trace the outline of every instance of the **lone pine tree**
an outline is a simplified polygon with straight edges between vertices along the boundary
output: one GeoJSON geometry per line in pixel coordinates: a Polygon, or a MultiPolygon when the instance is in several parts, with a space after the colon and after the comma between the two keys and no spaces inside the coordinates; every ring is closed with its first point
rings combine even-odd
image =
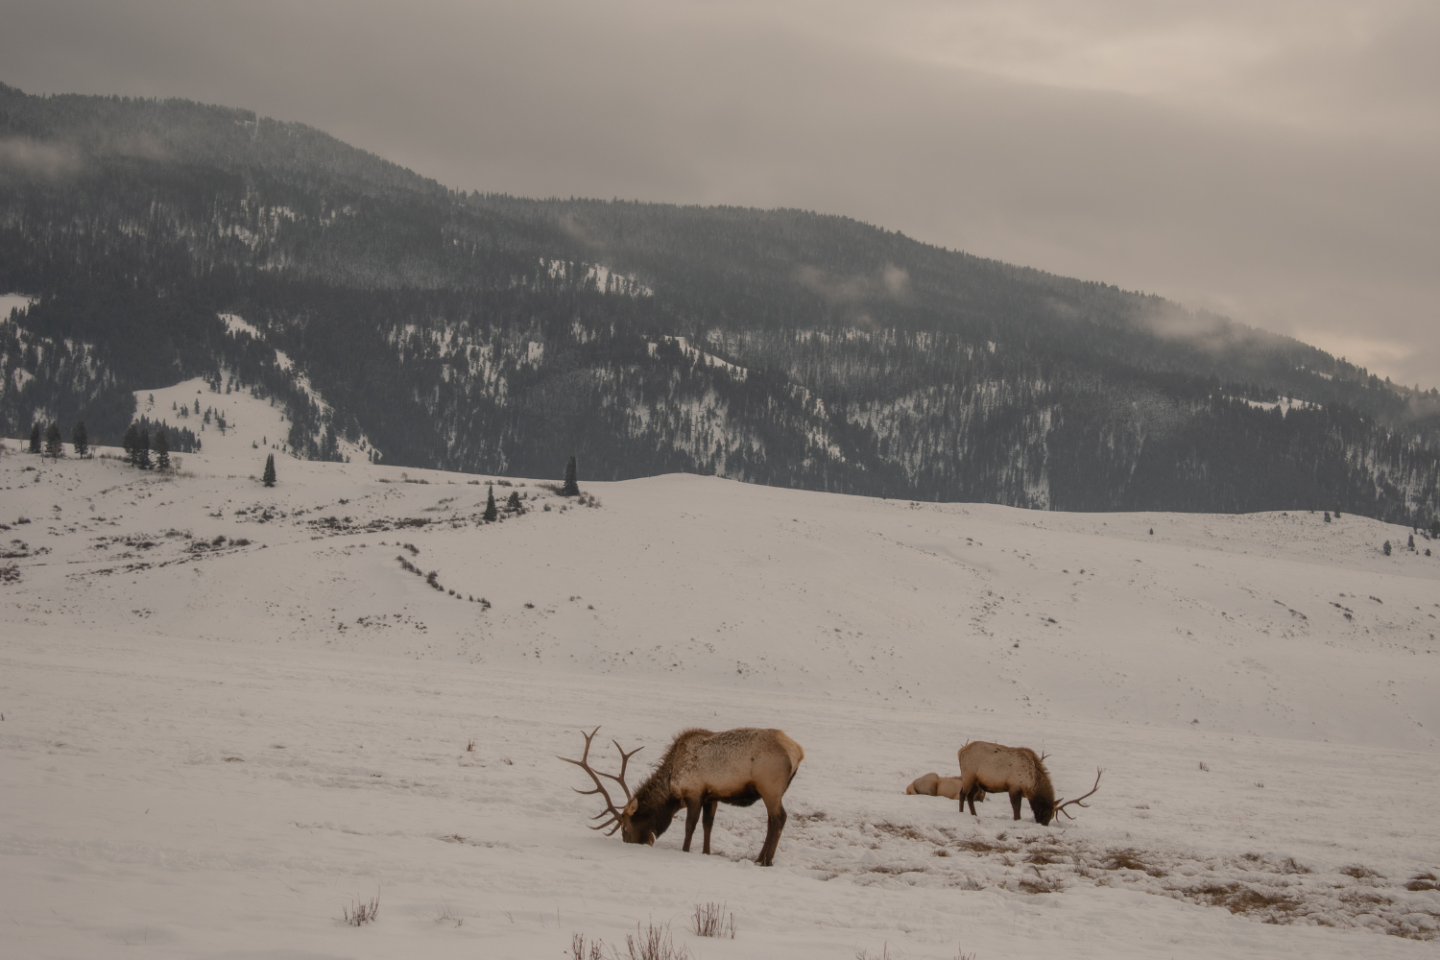
{"type": "Polygon", "coordinates": [[[151,453],[151,439],[148,429],[142,427],[136,430],[135,466],[143,470],[152,468],[151,453]]]}
{"type": "Polygon", "coordinates": [[[77,421],[72,431],[72,443],[74,448],[74,452],[77,457],[85,457],[89,455],[88,442],[88,435],[83,421],[77,421]]]}
{"type": "Polygon", "coordinates": [[[569,497],[578,496],[580,492],[578,488],[576,457],[572,455],[568,461],[565,471],[563,485],[559,495],[569,497]]]}
{"type": "Polygon", "coordinates": [[[57,459],[63,455],[63,445],[61,432],[57,422],[52,422],[47,429],[45,436],[45,454],[53,459],[57,459]]]}
{"type": "Polygon", "coordinates": [[[41,429],[38,421],[32,424],[29,443],[28,452],[35,454],[41,453],[41,429]]]}
{"type": "Polygon", "coordinates": [[[155,467],[162,471],[168,471],[171,467],[168,441],[165,430],[157,427],[153,445],[156,458],[155,467]]]}
{"type": "Polygon", "coordinates": [[[273,487],[276,482],[276,473],[273,453],[268,455],[262,475],[262,481],[265,487],[273,487]]]}
{"type": "Polygon", "coordinates": [[[493,487],[489,487],[487,497],[487,504],[483,516],[484,521],[493,521],[497,519],[498,513],[493,493],[493,487]]]}

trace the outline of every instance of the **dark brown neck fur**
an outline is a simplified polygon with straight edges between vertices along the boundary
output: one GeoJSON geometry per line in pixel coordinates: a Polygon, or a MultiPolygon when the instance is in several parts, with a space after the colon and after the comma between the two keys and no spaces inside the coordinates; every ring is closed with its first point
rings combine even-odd
{"type": "Polygon", "coordinates": [[[671,789],[671,777],[677,760],[690,741],[695,738],[714,736],[711,731],[699,728],[691,728],[683,731],[675,737],[665,754],[646,780],[635,790],[635,797],[638,802],[636,816],[663,817],[667,826],[669,818],[680,807],[680,800],[675,797],[671,789]]]}

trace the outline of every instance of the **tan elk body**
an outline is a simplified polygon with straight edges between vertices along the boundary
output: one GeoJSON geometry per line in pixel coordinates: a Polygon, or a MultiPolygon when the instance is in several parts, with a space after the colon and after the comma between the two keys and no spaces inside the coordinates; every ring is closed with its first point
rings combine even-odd
{"type": "Polygon", "coordinates": [[[958,752],[961,775],[960,779],[959,806],[962,813],[968,800],[971,814],[978,816],[974,804],[978,792],[1008,793],[1015,820],[1020,820],[1021,798],[1028,800],[1037,823],[1047,826],[1059,811],[1073,817],[1065,808],[1073,804],[1087,806],[1082,801],[1095,793],[1100,777],[1098,770],[1095,786],[1090,792],[1074,800],[1057,802],[1051,781],[1041,757],[1027,747],[1010,747],[988,742],[979,741],[966,744],[958,752]]]}
{"type": "Polygon", "coordinates": [[[624,781],[625,764],[635,751],[628,754],[615,743],[623,758],[619,776],[594,771],[588,764],[588,754],[595,731],[586,736],[585,754],[581,761],[569,760],[585,769],[595,781],[596,789],[580,793],[602,793],[608,808],[594,819],[608,815],[612,818],[595,829],[619,829],[625,842],[651,844],[667,830],[676,812],[683,806],[687,810],[683,851],[689,851],[697,822],[703,821],[703,853],[709,854],[712,827],[718,802],[744,807],[763,800],[768,814],[767,834],[757,862],[764,866],[771,866],[787,816],[781,800],[805,755],[800,745],[778,729],[742,728],[716,733],[701,729],[688,729],[678,734],[649,778],[632,793],[624,781]],[[615,781],[626,791],[627,804],[617,809],[602,786],[599,775],[615,781]]]}
{"type": "MultiPolygon", "coordinates": [[[[906,795],[913,795],[939,796],[954,800],[959,798],[961,782],[961,777],[941,777],[936,773],[932,772],[921,776],[912,782],[906,789],[906,795]]],[[[974,800],[983,801],[985,797],[984,789],[979,789],[974,800]]]]}

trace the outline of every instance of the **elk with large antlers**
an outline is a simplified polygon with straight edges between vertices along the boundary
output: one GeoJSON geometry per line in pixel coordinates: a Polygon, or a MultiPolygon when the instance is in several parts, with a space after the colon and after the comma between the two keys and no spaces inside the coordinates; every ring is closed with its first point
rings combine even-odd
{"type": "Polygon", "coordinates": [[[592,778],[596,789],[576,792],[603,796],[607,809],[591,819],[610,818],[592,829],[608,829],[607,836],[619,830],[625,843],[651,844],[668,829],[675,813],[684,805],[687,812],[683,850],[689,852],[697,821],[703,822],[703,853],[711,854],[711,834],[717,802],[746,807],[763,799],[768,813],[768,831],[757,862],[763,866],[771,866],[787,816],[781,801],[805,754],[801,746],[778,729],[740,728],[719,733],[691,728],[678,734],[649,778],[632,793],[624,778],[629,758],[641,748],[627,752],[612,740],[623,759],[618,776],[592,769],[587,756],[598,727],[585,737],[585,751],[580,760],[558,758],[582,767],[592,778]],[[626,806],[617,809],[600,777],[615,781],[625,793],[626,806]]]}
{"type": "Polygon", "coordinates": [[[1020,820],[1021,798],[1028,800],[1037,823],[1047,825],[1060,813],[1075,819],[1065,808],[1072,805],[1087,806],[1083,801],[1096,792],[1102,771],[1098,771],[1094,787],[1090,792],[1072,800],[1058,802],[1042,757],[1025,747],[1014,748],[987,742],[971,742],[958,751],[960,769],[959,807],[962,814],[968,800],[972,815],[978,816],[974,806],[975,796],[980,790],[996,793],[1009,793],[1015,820],[1020,820]]]}

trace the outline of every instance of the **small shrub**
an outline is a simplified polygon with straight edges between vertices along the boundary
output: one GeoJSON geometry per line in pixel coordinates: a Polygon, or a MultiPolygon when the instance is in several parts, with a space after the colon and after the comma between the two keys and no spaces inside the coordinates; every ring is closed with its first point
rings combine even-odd
{"type": "Polygon", "coordinates": [[[464,916],[456,916],[451,909],[448,903],[442,902],[434,918],[434,922],[438,924],[452,924],[457,928],[463,925],[464,916]]]}
{"type": "Polygon", "coordinates": [[[659,927],[651,923],[642,928],[638,925],[636,934],[627,934],[625,952],[621,953],[618,949],[612,948],[613,960],[689,960],[689,952],[683,947],[674,945],[668,924],[659,927]]]}
{"type": "Polygon", "coordinates": [[[1392,546],[1390,541],[1386,540],[1383,544],[1382,549],[1385,556],[1391,556],[1392,552],[1392,546]]]}
{"type": "Polygon", "coordinates": [[[378,914],[378,895],[367,902],[356,901],[350,906],[342,907],[342,922],[346,925],[358,927],[374,921],[378,914]]]}
{"type": "Polygon", "coordinates": [[[734,939],[736,934],[734,914],[726,912],[726,904],[710,902],[702,905],[696,905],[693,921],[696,935],[705,937],[734,939]]]}
{"type": "Polygon", "coordinates": [[[583,934],[573,934],[572,939],[571,956],[573,960],[603,960],[602,941],[597,938],[587,946],[586,939],[583,934]]]}

